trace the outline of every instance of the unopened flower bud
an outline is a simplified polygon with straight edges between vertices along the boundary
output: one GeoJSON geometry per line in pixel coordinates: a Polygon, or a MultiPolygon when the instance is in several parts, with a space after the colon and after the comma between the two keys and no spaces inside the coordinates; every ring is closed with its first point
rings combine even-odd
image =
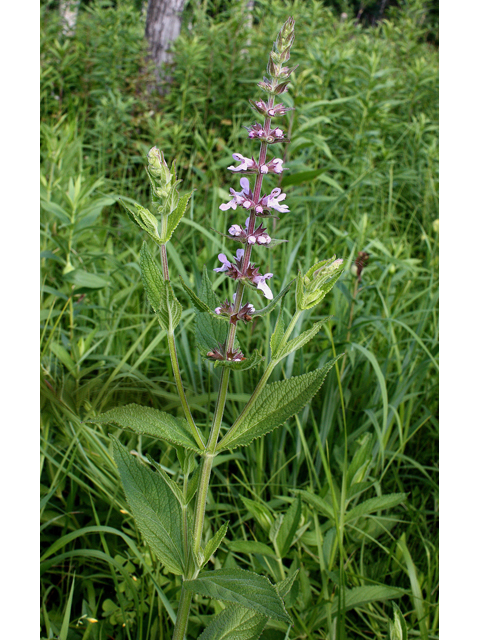
{"type": "Polygon", "coordinates": [[[252,235],[247,238],[247,240],[248,244],[252,245],[256,243],[256,237],[252,235]]]}
{"type": "Polygon", "coordinates": [[[152,147],[147,155],[148,165],[149,171],[152,176],[159,179],[164,186],[169,183],[172,176],[167,164],[164,159],[163,153],[156,147],[152,147]]]}

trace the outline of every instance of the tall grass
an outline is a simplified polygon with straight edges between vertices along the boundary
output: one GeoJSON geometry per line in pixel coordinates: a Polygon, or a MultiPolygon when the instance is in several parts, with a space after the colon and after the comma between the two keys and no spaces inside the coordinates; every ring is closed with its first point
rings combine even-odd
{"type": "MultiPolygon", "coordinates": [[[[437,481],[438,343],[438,55],[426,41],[421,2],[409,2],[374,28],[365,29],[313,2],[256,2],[252,34],[246,34],[240,3],[225,3],[228,10],[211,18],[201,2],[187,5],[183,31],[176,44],[171,91],[162,98],[148,90],[153,78],[145,60],[142,18],[131,2],[93,3],[80,14],[75,38],[63,39],[54,13],[46,7],[42,19],[42,309],[41,313],[42,457],[42,637],[83,638],[170,638],[178,587],[154,562],[130,517],[102,427],[81,423],[84,414],[133,401],[180,413],[164,335],[148,310],[137,264],[141,238],[115,201],[119,193],[147,202],[142,164],[146,149],[154,144],[176,159],[185,188],[196,188],[191,209],[169,249],[171,269],[196,286],[204,264],[213,269],[216,249],[223,250],[223,240],[209,229],[226,227],[227,219],[218,209],[227,181],[228,152],[251,153],[249,143],[240,137],[241,126],[255,121],[247,102],[263,72],[262,63],[278,25],[291,13],[296,19],[295,63],[300,65],[289,94],[291,143],[282,149],[288,167],[281,184],[287,190],[291,212],[277,223],[274,236],[288,239],[269,261],[276,291],[315,259],[336,254],[353,263],[359,250],[371,254],[356,296],[349,269],[327,305],[311,312],[333,317],[312,348],[286,360],[273,379],[314,369],[335,353],[346,352],[345,364],[329,375],[321,393],[302,414],[252,446],[217,458],[211,488],[221,498],[207,512],[212,529],[228,519],[236,545],[222,544],[226,565],[250,566],[274,578],[301,569],[291,609],[295,624],[288,638],[386,638],[393,614],[392,597],[401,609],[412,637],[438,637],[438,485],[437,481]],[[277,512],[284,512],[298,490],[303,492],[303,512],[294,544],[283,559],[271,545],[267,526],[277,512]],[[408,493],[405,505],[367,511],[365,500],[392,493],[408,493]],[[254,541],[270,546],[273,554],[264,554],[254,541]]],[[[179,361],[198,425],[208,424],[217,387],[216,370],[202,364],[194,346],[193,314],[186,311],[178,341],[179,361]]],[[[122,441],[140,454],[152,454],[172,476],[181,473],[173,449],[159,449],[151,440],[122,434],[122,441]]],[[[234,373],[232,402],[227,408],[227,419],[236,417],[255,381],[234,373]]],[[[248,351],[252,341],[265,354],[275,317],[238,337],[248,351]]],[[[209,602],[198,597],[188,636],[194,638],[213,611],[209,602]]],[[[287,629],[270,623],[262,638],[283,639],[287,629]]],[[[188,306],[181,289],[175,294],[188,306]]]]}

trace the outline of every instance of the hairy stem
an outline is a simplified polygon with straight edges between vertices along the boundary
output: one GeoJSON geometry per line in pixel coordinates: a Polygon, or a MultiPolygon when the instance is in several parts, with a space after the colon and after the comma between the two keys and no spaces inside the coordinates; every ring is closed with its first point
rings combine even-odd
{"type": "Polygon", "coordinates": [[[190,607],[193,594],[185,589],[183,585],[182,586],[179,605],[177,612],[177,618],[173,635],[171,640],[184,640],[187,627],[190,607]]]}

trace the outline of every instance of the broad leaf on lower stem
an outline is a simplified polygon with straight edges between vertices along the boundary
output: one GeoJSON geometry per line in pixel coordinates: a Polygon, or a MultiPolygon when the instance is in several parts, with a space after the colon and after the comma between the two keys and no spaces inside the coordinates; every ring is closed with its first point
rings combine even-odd
{"type": "Polygon", "coordinates": [[[164,440],[168,442],[197,452],[201,452],[189,429],[187,421],[183,418],[177,418],[153,408],[134,404],[130,404],[122,407],[115,408],[86,421],[92,423],[115,424],[122,428],[128,429],[138,434],[145,435],[155,438],[164,440]]]}
{"type": "Polygon", "coordinates": [[[290,623],[290,619],[285,609],[283,602],[275,588],[266,577],[251,572],[236,568],[201,572],[195,580],[186,580],[183,584],[186,589],[195,593],[216,599],[238,604],[258,612],[265,616],[290,623]]]}
{"type": "Polygon", "coordinates": [[[180,506],[175,496],[160,474],[154,472],[129,453],[120,443],[117,439],[111,436],[113,446],[114,460],[119,470],[122,483],[132,514],[139,529],[148,544],[163,565],[174,574],[180,575],[184,574],[184,561],[182,543],[182,514],[180,506]]]}
{"type": "Polygon", "coordinates": [[[241,420],[234,424],[217,446],[216,451],[248,445],[255,439],[264,435],[282,424],[288,419],[300,411],[312,398],[320,388],[326,376],[335,363],[344,354],[341,354],[320,368],[311,372],[282,381],[267,384],[260,393],[254,402],[250,406],[246,414],[242,416],[241,420]]]}
{"type": "MultiPolygon", "coordinates": [[[[229,605],[226,609],[216,616],[200,636],[198,640],[258,640],[268,622],[268,617],[251,609],[236,605],[229,605]]],[[[276,590],[283,599],[288,595],[298,574],[298,569],[292,575],[276,585],[276,590]]]]}

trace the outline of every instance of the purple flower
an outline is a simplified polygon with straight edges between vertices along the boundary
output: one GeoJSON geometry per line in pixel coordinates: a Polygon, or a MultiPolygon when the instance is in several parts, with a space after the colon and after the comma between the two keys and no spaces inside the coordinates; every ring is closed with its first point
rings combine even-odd
{"type": "Polygon", "coordinates": [[[228,269],[232,267],[231,263],[227,258],[225,254],[222,253],[218,255],[218,258],[222,264],[222,266],[214,269],[215,272],[223,272],[228,271],[228,269]]]}
{"type": "Polygon", "coordinates": [[[257,289],[261,290],[264,294],[266,298],[272,300],[273,298],[273,294],[270,288],[265,281],[273,277],[273,273],[268,273],[263,276],[262,275],[258,275],[253,278],[252,282],[257,285],[257,289]]]}
{"type": "Polygon", "coordinates": [[[244,177],[240,179],[240,185],[242,188],[242,192],[236,192],[231,187],[230,192],[233,197],[231,201],[227,203],[222,204],[219,208],[224,211],[225,211],[231,208],[235,210],[238,204],[248,209],[254,206],[253,195],[250,189],[249,182],[247,178],[244,177]]]}
{"type": "Polygon", "coordinates": [[[289,212],[289,209],[287,205],[282,205],[279,203],[286,198],[286,194],[281,192],[281,188],[275,188],[267,198],[267,202],[266,207],[275,209],[281,213],[289,212]]]}
{"type": "Polygon", "coordinates": [[[283,160],[279,158],[275,158],[266,164],[260,166],[260,172],[263,174],[269,173],[274,173],[279,174],[283,172],[283,160]]]}
{"type": "Polygon", "coordinates": [[[231,236],[237,237],[241,235],[243,231],[240,225],[235,224],[230,227],[228,231],[231,236]]]}
{"type": "Polygon", "coordinates": [[[240,154],[235,153],[231,155],[235,161],[242,163],[237,167],[232,166],[226,167],[230,170],[234,172],[244,171],[248,171],[256,168],[256,164],[255,160],[247,158],[240,154]]]}

